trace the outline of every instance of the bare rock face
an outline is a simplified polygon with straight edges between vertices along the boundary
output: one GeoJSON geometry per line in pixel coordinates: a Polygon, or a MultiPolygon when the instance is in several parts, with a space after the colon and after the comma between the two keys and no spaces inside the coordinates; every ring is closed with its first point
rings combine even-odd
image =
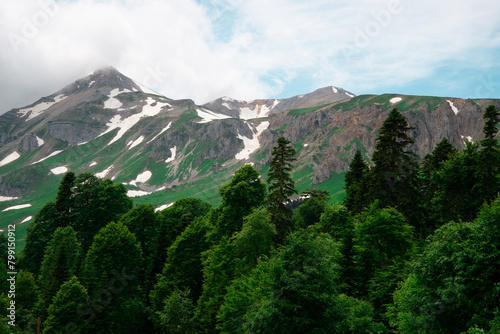
{"type": "Polygon", "coordinates": [[[330,178],[332,174],[346,171],[356,149],[360,149],[369,162],[375,148],[378,132],[392,108],[398,108],[406,118],[410,126],[414,128],[409,134],[416,140],[410,149],[415,151],[421,158],[432,151],[444,136],[458,149],[464,148],[466,141],[478,141],[483,139],[482,129],[484,124],[482,116],[487,104],[499,105],[499,100],[481,101],[427,97],[402,96],[393,103],[389,94],[384,100],[379,96],[361,96],[349,101],[343,101],[303,114],[287,111],[273,114],[269,116],[271,134],[262,137],[267,149],[271,149],[279,136],[283,135],[293,143],[301,143],[300,147],[296,147],[298,151],[298,165],[309,165],[314,172],[313,184],[321,183],[330,178]],[[378,100],[369,103],[373,99],[378,100]]]}
{"type": "Polygon", "coordinates": [[[104,126],[97,126],[83,123],[79,123],[64,121],[55,121],[48,124],[49,133],[53,138],[61,140],[67,142],[69,146],[73,146],[78,144],[87,142],[97,137],[108,128],[104,126]]]}

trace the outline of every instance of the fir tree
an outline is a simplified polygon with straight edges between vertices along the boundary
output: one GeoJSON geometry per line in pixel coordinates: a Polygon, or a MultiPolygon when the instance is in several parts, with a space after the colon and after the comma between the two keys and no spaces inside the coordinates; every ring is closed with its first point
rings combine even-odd
{"type": "MultiPolygon", "coordinates": [[[[482,201],[491,202],[496,196],[500,190],[500,181],[499,177],[500,171],[500,154],[498,141],[495,139],[498,129],[498,124],[500,121],[500,112],[491,104],[486,110],[483,116],[485,123],[483,130],[485,137],[480,143],[481,143],[482,148],[479,154],[478,169],[477,174],[479,181],[474,188],[474,190],[482,201]]],[[[477,204],[482,205],[482,203],[477,204]]]]}
{"type": "Polygon", "coordinates": [[[281,136],[278,140],[278,146],[273,148],[272,153],[273,157],[270,163],[270,170],[269,168],[267,183],[270,184],[269,189],[269,193],[266,201],[272,222],[276,225],[277,235],[277,242],[282,243],[290,228],[290,224],[292,216],[292,211],[286,205],[292,195],[297,193],[295,187],[295,183],[291,178],[290,173],[293,168],[293,163],[296,152],[288,140],[281,136]]]}
{"type": "Polygon", "coordinates": [[[68,225],[70,217],[69,217],[73,204],[73,193],[72,189],[75,185],[76,178],[73,172],[66,173],[61,181],[56,199],[55,207],[60,215],[58,225],[62,227],[68,225]]]}
{"type": "Polygon", "coordinates": [[[344,200],[344,204],[351,212],[358,213],[368,204],[366,196],[367,180],[368,164],[364,161],[361,152],[358,148],[349,166],[349,169],[345,176],[345,182],[346,196],[344,200]]]}
{"type": "Polygon", "coordinates": [[[370,171],[369,189],[368,194],[371,201],[378,199],[382,207],[395,207],[408,218],[412,225],[419,227],[421,221],[420,210],[418,206],[419,200],[416,188],[417,155],[407,148],[416,141],[408,135],[408,132],[414,128],[409,126],[404,116],[395,108],[394,108],[384,122],[380,130],[372,160],[374,166],[370,171]]]}
{"type": "Polygon", "coordinates": [[[422,162],[422,168],[423,172],[427,175],[431,175],[431,172],[439,170],[441,163],[448,160],[451,156],[453,154],[457,152],[456,148],[448,141],[446,137],[443,137],[442,139],[431,153],[425,156],[422,162]]]}

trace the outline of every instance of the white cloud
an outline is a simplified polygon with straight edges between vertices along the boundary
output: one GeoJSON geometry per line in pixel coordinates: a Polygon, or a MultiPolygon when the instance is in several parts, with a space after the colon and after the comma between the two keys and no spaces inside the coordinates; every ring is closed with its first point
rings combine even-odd
{"type": "Polygon", "coordinates": [[[224,95],[246,100],[274,95],[289,91],[292,84],[299,85],[303,92],[326,85],[340,86],[357,93],[366,92],[381,86],[397,88],[419,79],[432,80],[435,73],[445,65],[473,69],[481,76],[497,71],[500,25],[496,15],[500,10],[500,3],[486,0],[473,1],[457,1],[363,0],[353,1],[312,0],[307,2],[296,0],[169,0],[76,0],[70,1],[32,0],[14,1],[0,0],[0,113],[14,107],[22,107],[105,65],[111,65],[141,83],[171,98],[192,98],[199,104],[224,95]]]}

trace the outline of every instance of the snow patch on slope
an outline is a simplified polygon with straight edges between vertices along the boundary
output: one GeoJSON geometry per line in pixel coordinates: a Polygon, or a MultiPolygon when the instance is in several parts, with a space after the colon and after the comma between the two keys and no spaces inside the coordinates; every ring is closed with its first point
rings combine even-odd
{"type": "Polygon", "coordinates": [[[19,197],[14,197],[0,196],[0,202],[9,201],[19,199],[19,197]]]}
{"type": "Polygon", "coordinates": [[[235,155],[235,158],[238,160],[249,159],[250,155],[257,150],[260,146],[259,137],[262,132],[268,128],[269,122],[265,121],[267,122],[263,122],[257,126],[256,131],[252,130],[253,134],[253,138],[248,138],[239,134],[239,132],[237,138],[243,140],[244,144],[244,149],[235,155]]]}
{"type": "Polygon", "coordinates": [[[456,116],[459,112],[458,108],[454,105],[452,101],[448,100],[446,100],[449,104],[452,110],[455,114],[456,116]]]}
{"type": "Polygon", "coordinates": [[[168,163],[174,161],[176,157],[176,146],[174,146],[174,147],[170,149],[171,153],[171,157],[166,159],[165,162],[166,163],[168,163]]]}
{"type": "Polygon", "coordinates": [[[135,180],[131,181],[130,182],[129,184],[136,186],[137,186],[138,181],[140,183],[144,183],[148,181],[152,176],[152,172],[148,170],[145,171],[137,176],[135,180]]]}
{"type": "Polygon", "coordinates": [[[139,138],[132,142],[130,144],[129,150],[138,145],[142,142],[143,142],[145,138],[141,135],[139,138]]]}
{"type": "Polygon", "coordinates": [[[33,205],[31,204],[21,204],[23,205],[18,205],[9,207],[1,211],[3,212],[12,210],[16,210],[30,207],[33,205]]]}
{"type": "Polygon", "coordinates": [[[28,112],[31,112],[27,120],[28,121],[40,115],[41,113],[57,103],[68,97],[63,94],[61,94],[54,97],[54,102],[42,102],[38,104],[33,107],[29,108],[20,109],[18,113],[22,115],[23,118],[28,112]]]}
{"type": "Polygon", "coordinates": [[[121,107],[122,103],[117,99],[115,97],[122,93],[131,92],[130,90],[126,89],[122,90],[121,92],[119,88],[116,88],[112,90],[108,96],[108,101],[107,99],[104,103],[104,109],[117,109],[121,107]]]}
{"type": "Polygon", "coordinates": [[[68,169],[67,167],[63,166],[59,167],[58,167],[51,169],[51,172],[56,175],[64,174],[67,173],[68,169]]]}
{"type": "Polygon", "coordinates": [[[335,94],[337,94],[338,93],[338,89],[337,88],[332,86],[332,89],[335,94]]]}
{"type": "Polygon", "coordinates": [[[10,163],[18,159],[21,155],[16,151],[13,152],[0,161],[0,167],[1,167],[10,163]]]}
{"type": "Polygon", "coordinates": [[[60,153],[64,151],[62,150],[57,150],[53,152],[49,155],[31,164],[32,165],[39,163],[54,156],[59,154],[60,153]]]}
{"type": "Polygon", "coordinates": [[[127,192],[127,196],[132,197],[138,197],[148,195],[152,193],[140,190],[128,190],[127,192]]]}
{"type": "Polygon", "coordinates": [[[153,138],[149,141],[146,143],[148,144],[155,140],[157,138],[171,127],[172,123],[173,122],[169,122],[169,124],[163,129],[153,138]]]}
{"type": "Polygon", "coordinates": [[[38,146],[40,146],[44,144],[44,140],[40,138],[37,136],[36,137],[36,138],[38,146]]]}
{"type": "Polygon", "coordinates": [[[110,166],[106,169],[101,172],[95,174],[95,176],[99,177],[100,178],[105,178],[105,177],[111,170],[114,166],[112,165],[110,166]]]}
{"type": "Polygon", "coordinates": [[[268,117],[270,111],[277,106],[280,102],[279,100],[274,100],[273,106],[269,107],[267,105],[263,104],[262,105],[256,104],[253,110],[247,107],[240,108],[239,118],[246,120],[258,118],[263,118],[268,117]]]}
{"type": "Polygon", "coordinates": [[[109,145],[120,139],[127,131],[140,121],[141,118],[154,116],[160,113],[161,109],[166,106],[171,107],[170,103],[161,103],[157,101],[151,97],[148,97],[146,101],[146,105],[143,107],[141,112],[130,116],[122,120],[121,115],[116,115],[107,123],[108,129],[99,136],[99,137],[113,130],[118,128],[120,129],[115,136],[107,145],[109,145]]]}
{"type": "Polygon", "coordinates": [[[166,204],[160,206],[156,208],[155,207],[155,212],[161,211],[167,208],[172,206],[175,202],[170,203],[166,204]]]}
{"type": "Polygon", "coordinates": [[[216,113],[207,109],[198,109],[200,108],[196,109],[198,116],[202,118],[202,120],[198,123],[206,123],[210,122],[214,120],[223,119],[228,119],[233,117],[221,114],[216,113]]]}
{"type": "Polygon", "coordinates": [[[392,104],[394,104],[399,102],[403,100],[402,99],[401,97],[395,97],[393,98],[392,98],[388,101],[392,104]]]}
{"type": "Polygon", "coordinates": [[[25,223],[33,219],[33,216],[29,216],[27,217],[22,221],[19,223],[21,224],[25,223]]]}

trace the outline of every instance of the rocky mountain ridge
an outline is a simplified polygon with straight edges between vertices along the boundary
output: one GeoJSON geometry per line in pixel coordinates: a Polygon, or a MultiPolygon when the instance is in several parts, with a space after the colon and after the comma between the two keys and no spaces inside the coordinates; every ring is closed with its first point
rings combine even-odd
{"type": "Polygon", "coordinates": [[[356,149],[360,149],[368,162],[373,153],[379,128],[392,108],[398,108],[414,128],[411,134],[416,140],[413,148],[421,157],[430,152],[444,136],[457,148],[462,148],[467,140],[482,140],[483,112],[490,103],[500,108],[500,100],[482,99],[477,100],[392,94],[355,96],[339,87],[325,87],[311,93],[286,99],[263,99],[246,102],[224,97],[200,106],[189,100],[173,100],[154,92],[120,73],[114,67],[100,70],[67,86],[61,90],[26,107],[14,109],[0,116],[0,211],[20,201],[32,201],[34,209],[53,197],[62,174],[70,170],[76,173],[89,172],[124,183],[137,202],[153,202],[160,206],[182,196],[196,196],[209,201],[218,201],[217,188],[228,179],[235,169],[245,163],[252,163],[264,176],[267,171],[272,149],[278,137],[283,136],[292,141],[297,151],[297,160],[293,176],[300,191],[312,186],[332,191],[333,200],[341,199],[343,192],[343,175],[356,149]]]}

